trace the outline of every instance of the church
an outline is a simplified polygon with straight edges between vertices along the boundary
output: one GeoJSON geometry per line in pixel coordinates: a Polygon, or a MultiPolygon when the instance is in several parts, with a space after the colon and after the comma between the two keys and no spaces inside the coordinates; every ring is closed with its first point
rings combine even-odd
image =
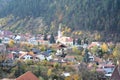
{"type": "Polygon", "coordinates": [[[59,43],[69,46],[73,45],[73,39],[71,37],[63,36],[61,30],[61,25],[59,25],[58,33],[58,37],[57,38],[56,43],[59,43]]]}

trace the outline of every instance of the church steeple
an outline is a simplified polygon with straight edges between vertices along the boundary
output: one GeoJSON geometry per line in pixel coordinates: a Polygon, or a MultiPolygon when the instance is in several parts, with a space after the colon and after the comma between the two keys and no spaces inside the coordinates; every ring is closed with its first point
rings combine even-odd
{"type": "Polygon", "coordinates": [[[58,40],[61,36],[62,37],[61,29],[61,25],[62,25],[60,22],[58,32],[58,40]]]}

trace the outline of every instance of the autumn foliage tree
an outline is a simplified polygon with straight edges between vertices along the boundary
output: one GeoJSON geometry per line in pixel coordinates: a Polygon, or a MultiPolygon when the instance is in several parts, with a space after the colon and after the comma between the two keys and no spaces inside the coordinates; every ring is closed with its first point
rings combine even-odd
{"type": "Polygon", "coordinates": [[[11,39],[8,44],[10,46],[8,47],[13,47],[15,43],[15,41],[11,39]]]}
{"type": "Polygon", "coordinates": [[[103,43],[101,46],[102,51],[103,53],[107,53],[108,51],[108,47],[106,43],[103,43]]]}
{"type": "Polygon", "coordinates": [[[119,59],[120,59],[120,46],[116,46],[114,50],[113,49],[113,54],[114,58],[119,59]]]}

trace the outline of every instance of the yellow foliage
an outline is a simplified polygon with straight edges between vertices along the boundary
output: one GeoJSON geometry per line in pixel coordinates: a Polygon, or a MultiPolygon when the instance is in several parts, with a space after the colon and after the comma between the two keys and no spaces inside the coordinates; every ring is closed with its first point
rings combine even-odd
{"type": "Polygon", "coordinates": [[[117,50],[114,50],[113,52],[113,56],[116,57],[118,56],[118,54],[117,50]]]}
{"type": "Polygon", "coordinates": [[[51,76],[52,72],[52,69],[48,69],[47,75],[50,76],[51,76]]]}
{"type": "Polygon", "coordinates": [[[69,76],[64,79],[65,80],[79,80],[79,75],[78,74],[74,74],[76,75],[69,76]]]}
{"type": "Polygon", "coordinates": [[[9,44],[10,47],[13,47],[15,43],[14,40],[11,39],[8,44],[9,44]]]}
{"type": "Polygon", "coordinates": [[[65,33],[65,31],[62,31],[62,35],[66,34],[65,33]]]}
{"type": "Polygon", "coordinates": [[[74,53],[80,54],[80,49],[79,51],[77,47],[73,47],[72,50],[74,53]]]}
{"type": "Polygon", "coordinates": [[[94,47],[90,49],[90,50],[92,54],[96,54],[98,49],[98,46],[94,46],[94,47]]]}
{"type": "Polygon", "coordinates": [[[116,46],[113,52],[113,56],[119,58],[120,56],[120,48],[117,46],[116,46]]]}
{"type": "Polygon", "coordinates": [[[107,44],[103,43],[101,46],[101,48],[103,52],[107,52],[108,51],[108,47],[107,44]]]}
{"type": "Polygon", "coordinates": [[[81,35],[82,33],[82,31],[80,31],[79,30],[78,35],[81,35]]]}
{"type": "Polygon", "coordinates": [[[85,48],[82,52],[82,57],[85,53],[85,48]]]}
{"type": "Polygon", "coordinates": [[[78,35],[79,32],[75,32],[75,35],[78,35]]]}
{"type": "Polygon", "coordinates": [[[79,76],[80,75],[77,74],[73,75],[73,80],[79,80],[79,76]]]}
{"type": "Polygon", "coordinates": [[[29,44],[29,46],[27,47],[33,48],[35,46],[33,44],[29,44]]]}
{"type": "Polygon", "coordinates": [[[66,80],[72,80],[70,76],[69,76],[64,79],[66,80]]]}
{"type": "Polygon", "coordinates": [[[65,31],[67,32],[68,28],[69,27],[65,27],[65,31]]]}
{"type": "Polygon", "coordinates": [[[54,68],[58,68],[59,67],[59,63],[55,62],[57,63],[54,63],[53,67],[54,65],[54,68]]]}
{"type": "Polygon", "coordinates": [[[71,28],[69,28],[68,27],[67,32],[71,32],[71,28]]]}
{"type": "Polygon", "coordinates": [[[101,35],[99,34],[95,34],[95,40],[99,40],[101,37],[101,35]]]}
{"type": "Polygon", "coordinates": [[[45,45],[41,45],[40,49],[42,50],[40,51],[45,51],[46,47],[45,45]]]}

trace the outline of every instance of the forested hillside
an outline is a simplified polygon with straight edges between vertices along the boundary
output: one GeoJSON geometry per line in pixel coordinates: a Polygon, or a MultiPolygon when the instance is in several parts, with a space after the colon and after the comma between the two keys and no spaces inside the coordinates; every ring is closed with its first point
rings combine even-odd
{"type": "Polygon", "coordinates": [[[85,30],[92,31],[96,30],[106,32],[111,34],[112,33],[120,33],[120,0],[0,0],[0,18],[1,16],[0,23],[2,24],[1,27],[5,29],[9,29],[13,31],[17,30],[20,31],[21,29],[25,30],[24,28],[26,28],[26,30],[32,30],[31,29],[38,31],[36,30],[40,31],[41,30],[37,28],[43,27],[48,29],[49,32],[51,25],[53,26],[54,25],[56,29],[58,27],[59,23],[63,23],[62,24],[69,27],[73,30],[85,30]]]}

